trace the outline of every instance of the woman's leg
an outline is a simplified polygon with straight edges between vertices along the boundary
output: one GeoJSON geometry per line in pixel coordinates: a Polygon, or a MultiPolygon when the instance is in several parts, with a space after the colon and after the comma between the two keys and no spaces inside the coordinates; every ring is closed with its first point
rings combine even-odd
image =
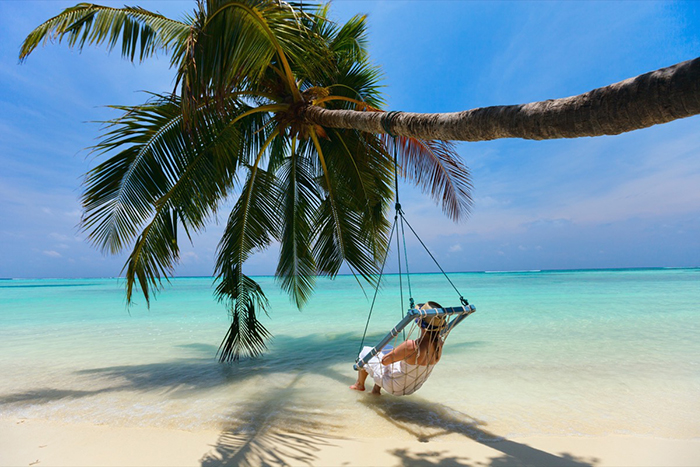
{"type": "Polygon", "coordinates": [[[372,391],[371,390],[371,394],[376,395],[381,395],[381,386],[375,384],[372,391]]]}
{"type": "Polygon", "coordinates": [[[359,367],[358,372],[357,379],[356,383],[350,386],[351,389],[360,391],[364,391],[365,389],[364,383],[368,375],[367,371],[359,367]]]}

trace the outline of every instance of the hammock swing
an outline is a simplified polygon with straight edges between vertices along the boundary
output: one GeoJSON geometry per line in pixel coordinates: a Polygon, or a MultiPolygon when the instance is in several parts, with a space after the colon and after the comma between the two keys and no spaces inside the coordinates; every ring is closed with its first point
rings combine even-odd
{"type": "Polygon", "coordinates": [[[383,128],[394,140],[394,158],[396,202],[394,220],[389,238],[389,246],[396,231],[399,285],[402,317],[393,329],[373,347],[363,347],[365,339],[377,297],[389,251],[384,256],[365,327],[354,369],[367,371],[375,380],[384,378],[384,384],[379,384],[383,389],[395,395],[408,395],[419,389],[430,374],[434,364],[422,365],[411,365],[401,361],[397,361],[385,367],[381,364],[381,358],[397,347],[400,333],[404,342],[413,337],[422,337],[421,328],[430,328],[429,322],[437,320],[441,323],[434,333],[442,346],[452,330],[468,316],[477,310],[464,298],[439,263],[407,220],[399,202],[396,136],[390,131],[388,123],[396,113],[390,111],[382,121],[383,128]],[[428,302],[431,306],[420,304],[416,307],[411,288],[406,241],[405,226],[407,226],[440,270],[459,297],[461,305],[452,307],[437,307],[434,302],[428,302]],[[403,275],[400,250],[402,241],[409,298],[409,308],[404,314],[403,275]]]}

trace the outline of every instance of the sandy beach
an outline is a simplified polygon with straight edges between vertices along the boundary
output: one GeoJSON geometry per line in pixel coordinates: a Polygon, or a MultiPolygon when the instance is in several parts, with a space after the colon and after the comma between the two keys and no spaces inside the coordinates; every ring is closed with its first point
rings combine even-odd
{"type": "Polygon", "coordinates": [[[268,430],[264,424],[257,431],[242,433],[233,428],[220,431],[184,431],[149,428],[120,428],[79,424],[61,424],[38,420],[5,420],[0,423],[0,466],[144,466],[223,466],[252,465],[379,466],[519,466],[524,465],[557,466],[694,466],[700,465],[700,439],[683,440],[618,436],[596,437],[534,437],[493,441],[478,441],[475,437],[457,433],[441,436],[439,440],[418,438],[409,434],[400,438],[356,438],[327,436],[321,433],[295,432],[292,426],[288,431],[268,430]]]}

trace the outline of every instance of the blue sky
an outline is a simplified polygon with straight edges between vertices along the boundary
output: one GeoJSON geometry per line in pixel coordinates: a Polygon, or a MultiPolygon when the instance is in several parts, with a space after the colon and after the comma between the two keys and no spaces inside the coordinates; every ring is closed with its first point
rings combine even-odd
{"type": "MultiPolygon", "coordinates": [[[[695,117],[619,136],[542,142],[513,140],[458,144],[459,153],[472,171],[475,205],[470,219],[454,225],[421,192],[402,184],[402,201],[406,215],[447,270],[460,271],[630,267],[700,267],[700,119],[695,117]]],[[[331,16],[340,21],[360,12],[368,14],[371,58],[384,69],[388,108],[415,112],[446,112],[499,104],[515,104],[574,95],[700,55],[700,2],[464,2],[336,1],[331,16]]],[[[95,143],[101,129],[97,122],[117,115],[104,105],[140,103],[146,98],[141,91],[170,91],[174,85],[166,56],[135,65],[99,48],[76,51],[55,43],[37,50],[20,66],[17,57],[22,40],[35,26],[76,2],[56,1],[0,1],[0,238],[0,277],[82,277],[119,275],[126,256],[108,257],[91,247],[77,229],[81,176],[95,164],[86,148],[95,143]]],[[[214,218],[207,231],[194,238],[194,245],[184,244],[178,275],[210,275],[221,227],[214,218]]],[[[136,1],[130,2],[175,18],[192,9],[195,2],[136,1]]],[[[277,255],[274,248],[255,256],[247,265],[250,274],[272,274],[277,255]]],[[[432,271],[429,260],[411,240],[411,270],[432,271]]],[[[102,2],[112,6],[122,6],[121,2],[102,2]]]]}

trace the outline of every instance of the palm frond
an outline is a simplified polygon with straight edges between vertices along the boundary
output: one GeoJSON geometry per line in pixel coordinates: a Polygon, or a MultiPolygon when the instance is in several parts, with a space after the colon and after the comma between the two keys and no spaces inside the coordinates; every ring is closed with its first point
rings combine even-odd
{"type": "Polygon", "coordinates": [[[210,0],[200,8],[191,38],[186,43],[186,52],[181,53],[176,82],[180,86],[185,112],[202,100],[214,99],[221,100],[230,92],[249,88],[256,88],[273,66],[278,70],[287,96],[298,102],[300,96],[290,62],[303,65],[303,58],[307,59],[320,48],[300,22],[300,17],[307,16],[296,5],[272,0],[210,0]]]}
{"type": "Polygon", "coordinates": [[[20,60],[23,61],[40,44],[56,40],[60,42],[66,36],[69,46],[81,49],[86,45],[106,44],[110,51],[121,41],[121,52],[123,57],[133,61],[137,58],[141,61],[159,51],[167,51],[186,39],[190,29],[189,25],[137,7],[114,8],[86,3],[82,3],[66,9],[58,15],[48,20],[31,32],[25,40],[20,49],[20,60]]]}
{"type": "Polygon", "coordinates": [[[176,99],[159,96],[156,101],[133,107],[113,107],[125,113],[121,118],[108,122],[112,127],[92,150],[98,155],[113,153],[111,157],[88,172],[84,183],[85,189],[82,199],[84,211],[80,227],[88,233],[88,238],[99,247],[112,253],[117,253],[138,233],[139,229],[153,214],[156,201],[168,190],[172,173],[168,174],[168,169],[173,167],[173,158],[184,151],[186,143],[180,127],[181,117],[176,99]]]}
{"type": "Polygon", "coordinates": [[[160,284],[160,278],[168,276],[177,260],[176,252],[160,251],[153,242],[177,240],[164,237],[165,232],[159,226],[165,213],[174,212],[188,235],[203,228],[207,219],[235,185],[239,164],[251,157],[245,152],[258,147],[250,142],[243,144],[239,123],[249,131],[254,128],[264,129],[270,117],[263,112],[250,114],[246,106],[232,99],[222,113],[213,105],[200,109],[196,125],[185,131],[177,100],[167,99],[152,104],[145,110],[143,106],[130,109],[98,147],[104,151],[117,150],[124,146],[128,146],[90,172],[84,197],[85,215],[82,227],[89,232],[89,238],[106,249],[117,252],[136,234],[144,223],[151,220],[141,233],[127,264],[127,300],[131,300],[134,282],[137,278],[145,297],[149,300],[149,285],[156,290],[160,284]]]}
{"type": "MultiPolygon", "coordinates": [[[[378,67],[370,63],[367,50],[366,23],[366,17],[357,15],[341,26],[327,19],[327,9],[321,9],[308,25],[309,29],[314,32],[318,42],[325,45],[326,54],[317,54],[316,60],[312,62],[317,68],[310,68],[299,74],[304,80],[301,85],[302,89],[313,87],[328,87],[337,95],[361,100],[374,107],[384,105],[379,92],[380,88],[379,83],[381,73],[378,67]]],[[[335,108],[354,108],[351,106],[343,105],[335,108]]]]}
{"type": "Polygon", "coordinates": [[[258,284],[242,273],[243,264],[253,251],[267,247],[274,236],[279,236],[278,220],[275,211],[280,196],[276,189],[274,177],[271,173],[257,167],[251,167],[249,176],[243,187],[243,192],[230,215],[217,251],[216,273],[219,284],[216,291],[219,300],[227,303],[232,315],[232,324],[222,344],[220,357],[222,361],[237,361],[242,352],[254,356],[264,349],[264,340],[268,335],[255,316],[256,310],[264,311],[268,303],[258,284]]]}
{"type": "MultiPolygon", "coordinates": [[[[332,78],[336,85],[333,89],[333,93],[339,95],[354,98],[360,97],[363,102],[370,107],[377,108],[384,106],[384,101],[381,95],[381,87],[380,83],[382,76],[381,70],[367,62],[358,62],[353,64],[348,64],[347,68],[341,68],[338,74],[332,78]],[[350,88],[354,91],[349,92],[350,88]]],[[[337,108],[341,108],[356,109],[351,106],[346,105],[337,108]]]]}
{"type": "Polygon", "coordinates": [[[383,194],[380,188],[376,198],[372,197],[368,199],[358,183],[358,176],[362,178],[365,185],[377,182],[374,171],[369,169],[370,154],[365,151],[358,151],[349,157],[343,146],[334,140],[332,133],[327,140],[313,139],[322,172],[318,178],[318,182],[326,194],[318,210],[317,237],[313,252],[321,273],[335,276],[344,260],[370,283],[377,270],[379,252],[386,243],[388,224],[383,216],[371,219],[366,216],[378,200],[380,206],[390,198],[390,188],[383,194]],[[356,167],[364,167],[360,172],[356,167]],[[374,224],[374,219],[380,222],[374,224]]]}
{"type": "Polygon", "coordinates": [[[292,155],[285,159],[284,163],[277,172],[279,180],[279,191],[282,196],[281,203],[282,217],[281,215],[282,229],[280,236],[280,255],[276,273],[282,288],[288,292],[299,308],[307,302],[311,294],[315,282],[316,264],[311,251],[311,246],[313,239],[313,216],[319,204],[319,194],[314,179],[313,166],[303,152],[292,151],[292,155]]]}
{"type": "Polygon", "coordinates": [[[157,215],[138,238],[123,270],[126,270],[127,302],[131,302],[134,284],[138,281],[146,301],[150,303],[150,289],[157,290],[161,287],[162,280],[168,278],[171,274],[179,256],[179,249],[176,239],[176,229],[169,211],[162,210],[157,215]]]}
{"type": "Polygon", "coordinates": [[[256,314],[259,310],[265,312],[269,305],[268,301],[259,285],[252,279],[242,274],[238,265],[230,273],[221,278],[216,290],[219,300],[227,303],[231,316],[231,324],[219,348],[219,358],[221,362],[231,362],[240,360],[241,354],[252,357],[256,357],[266,349],[265,341],[269,339],[271,335],[258,319],[256,314]]]}
{"type": "Polygon", "coordinates": [[[368,59],[367,45],[368,47],[366,15],[356,15],[349,20],[338,29],[331,37],[330,47],[332,51],[344,61],[348,63],[354,63],[358,62],[363,63],[368,59]]]}
{"type": "Polygon", "coordinates": [[[364,233],[362,241],[372,249],[376,261],[380,261],[386,253],[389,224],[387,215],[393,196],[393,161],[386,151],[381,139],[376,136],[354,131],[333,130],[329,147],[324,150],[333,172],[343,174],[343,178],[336,178],[335,183],[342,186],[353,209],[361,213],[362,225],[360,230],[364,233]]]}
{"type": "Polygon", "coordinates": [[[200,228],[203,219],[232,184],[242,151],[239,127],[230,123],[247,108],[234,100],[222,111],[211,106],[199,108],[199,125],[188,130],[184,129],[179,100],[174,96],[157,96],[154,101],[139,106],[115,108],[124,112],[123,117],[107,122],[112,126],[93,149],[97,155],[114,154],[87,173],[82,201],[84,210],[81,226],[88,234],[88,238],[102,249],[115,253],[120,251],[139,231],[142,225],[152,218],[157,206],[166,204],[177,205],[182,219],[196,228],[200,228]]]}
{"type": "Polygon", "coordinates": [[[216,271],[218,276],[224,276],[247,260],[251,252],[263,249],[279,234],[279,222],[277,211],[280,195],[276,186],[273,174],[259,168],[252,170],[243,187],[243,192],[230,214],[217,251],[216,271]]]}
{"type": "Polygon", "coordinates": [[[192,37],[188,42],[188,50],[182,54],[176,78],[176,86],[180,86],[185,109],[195,107],[199,101],[217,97],[222,98],[227,92],[241,88],[242,83],[249,81],[254,82],[261,78],[269,65],[275,53],[275,48],[252,16],[245,11],[251,8],[243,2],[215,2],[211,1],[206,3],[207,11],[201,11],[192,37]]]}
{"type": "Polygon", "coordinates": [[[461,162],[452,142],[442,141],[428,141],[403,137],[392,138],[384,134],[384,143],[389,151],[393,151],[394,144],[398,150],[398,162],[402,175],[420,187],[424,193],[429,194],[442,209],[447,216],[454,221],[464,220],[469,214],[472,203],[471,195],[472,185],[469,169],[461,162]]]}

